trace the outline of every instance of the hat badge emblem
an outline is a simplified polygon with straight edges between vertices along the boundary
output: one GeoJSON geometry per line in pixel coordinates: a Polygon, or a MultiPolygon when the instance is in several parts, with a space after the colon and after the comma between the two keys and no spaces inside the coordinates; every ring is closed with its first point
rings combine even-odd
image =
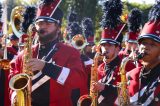
{"type": "Polygon", "coordinates": [[[158,30],[155,32],[158,34],[160,34],[160,31],[158,30]]]}
{"type": "Polygon", "coordinates": [[[46,13],[46,15],[49,15],[49,13],[46,13]]]}

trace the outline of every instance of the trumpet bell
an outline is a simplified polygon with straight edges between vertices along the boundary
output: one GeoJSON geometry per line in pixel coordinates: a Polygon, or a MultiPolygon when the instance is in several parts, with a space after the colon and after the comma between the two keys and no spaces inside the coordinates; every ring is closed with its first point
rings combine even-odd
{"type": "Polygon", "coordinates": [[[85,38],[83,38],[85,37],[80,34],[77,34],[79,35],[75,35],[72,39],[72,42],[71,43],[74,48],[79,49],[83,49],[87,44],[87,42],[85,38]]]}
{"type": "Polygon", "coordinates": [[[0,67],[5,70],[9,70],[10,68],[10,61],[6,59],[1,59],[0,62],[0,67]]]}

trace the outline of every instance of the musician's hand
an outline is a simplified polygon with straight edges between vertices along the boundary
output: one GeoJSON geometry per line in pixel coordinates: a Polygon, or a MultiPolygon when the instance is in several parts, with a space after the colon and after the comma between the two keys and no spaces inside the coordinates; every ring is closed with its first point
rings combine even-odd
{"type": "Polygon", "coordinates": [[[91,90],[96,90],[100,91],[104,90],[105,86],[103,83],[98,82],[94,82],[93,84],[92,82],[91,90]]]}
{"type": "Polygon", "coordinates": [[[29,69],[32,71],[36,71],[39,70],[39,71],[43,69],[45,65],[45,61],[35,58],[32,59],[31,58],[29,62],[27,62],[26,66],[30,68],[29,69]]]}

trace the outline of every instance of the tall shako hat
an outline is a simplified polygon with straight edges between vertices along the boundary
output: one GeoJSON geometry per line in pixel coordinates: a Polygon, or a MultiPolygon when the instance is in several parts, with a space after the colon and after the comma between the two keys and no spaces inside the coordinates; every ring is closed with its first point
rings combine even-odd
{"type": "Polygon", "coordinates": [[[8,36],[10,36],[9,39],[12,40],[18,40],[19,38],[13,33],[12,33],[8,36]]]}
{"type": "Polygon", "coordinates": [[[28,35],[27,36],[27,31],[29,27],[35,20],[36,16],[36,12],[37,8],[34,6],[26,6],[25,12],[23,14],[23,21],[21,25],[21,29],[23,33],[24,32],[25,33],[21,36],[20,41],[20,42],[22,45],[25,41],[25,37],[26,39],[28,35]]]}
{"type": "Polygon", "coordinates": [[[72,10],[70,10],[68,15],[67,18],[67,26],[64,32],[63,37],[67,39],[67,40],[71,39],[70,36],[71,35],[68,35],[69,30],[70,26],[73,22],[77,22],[78,21],[78,17],[76,12],[72,10]]]}
{"type": "Polygon", "coordinates": [[[37,14],[36,22],[40,21],[44,21],[55,22],[59,24],[60,26],[62,21],[63,16],[63,12],[58,8],[58,6],[62,0],[42,0],[42,2],[39,6],[37,14]]]}
{"type": "Polygon", "coordinates": [[[78,22],[78,16],[76,12],[72,10],[71,9],[67,17],[67,23],[68,25],[66,26],[70,26],[73,22],[78,22]]]}
{"type": "Polygon", "coordinates": [[[82,30],[85,37],[87,39],[88,45],[94,45],[94,30],[93,23],[91,18],[85,18],[83,19],[81,25],[82,23],[82,30]]]}
{"type": "Polygon", "coordinates": [[[158,3],[154,4],[149,13],[149,20],[144,26],[141,32],[141,34],[138,39],[138,43],[139,41],[140,43],[143,38],[147,38],[152,39],[158,42],[160,42],[160,1],[157,0],[157,2],[158,3]]]}
{"type": "Polygon", "coordinates": [[[140,32],[140,27],[142,24],[142,13],[139,9],[135,8],[134,9],[133,8],[128,16],[128,24],[127,22],[128,28],[128,34],[127,32],[128,36],[128,42],[137,42],[138,37],[140,32]]]}
{"type": "Polygon", "coordinates": [[[101,36],[100,44],[107,43],[115,44],[119,44],[123,38],[124,37],[120,35],[122,34],[119,34],[120,29],[121,31],[122,25],[120,17],[122,13],[122,10],[123,6],[121,0],[110,0],[105,2],[104,1],[102,8],[103,14],[102,18],[101,25],[103,29],[101,36]]]}
{"type": "Polygon", "coordinates": [[[36,16],[36,12],[37,8],[34,6],[27,6],[25,11],[23,15],[24,21],[23,19],[22,26],[22,31],[26,33],[27,33],[28,28],[35,20],[36,16]]]}
{"type": "Polygon", "coordinates": [[[68,28],[68,34],[70,41],[75,35],[80,34],[82,35],[82,29],[80,25],[79,26],[78,22],[75,22],[71,23],[71,24],[68,28]]]}
{"type": "Polygon", "coordinates": [[[0,2],[0,37],[4,36],[3,35],[2,26],[3,28],[3,23],[1,17],[2,19],[2,15],[3,11],[2,8],[3,10],[2,5],[0,2]]]}

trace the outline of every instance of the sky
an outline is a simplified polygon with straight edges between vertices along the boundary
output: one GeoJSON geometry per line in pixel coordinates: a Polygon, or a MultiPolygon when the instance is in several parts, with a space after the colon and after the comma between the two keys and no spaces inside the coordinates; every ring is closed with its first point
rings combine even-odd
{"type": "Polygon", "coordinates": [[[139,3],[154,4],[156,0],[123,0],[121,1],[126,1],[139,3]]]}

